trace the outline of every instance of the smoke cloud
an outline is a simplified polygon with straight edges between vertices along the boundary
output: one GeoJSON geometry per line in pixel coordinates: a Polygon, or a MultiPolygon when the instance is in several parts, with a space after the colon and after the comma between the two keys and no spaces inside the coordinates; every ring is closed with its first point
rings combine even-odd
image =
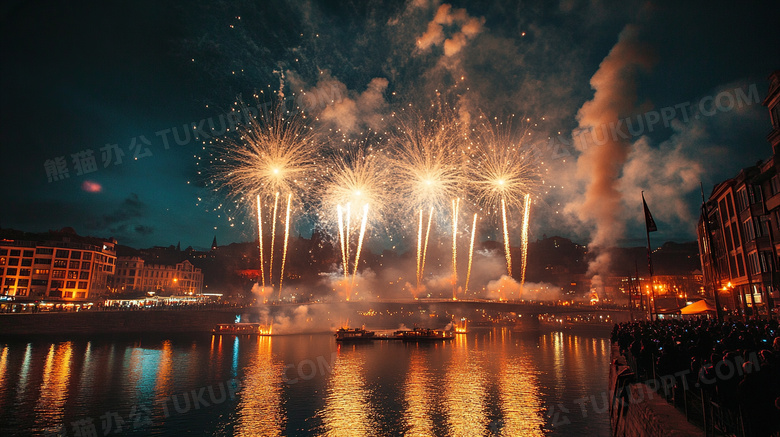
{"type": "Polygon", "coordinates": [[[252,287],[251,291],[253,295],[254,295],[264,301],[270,296],[273,291],[273,288],[268,286],[264,287],[259,284],[260,283],[255,283],[252,287]]]}
{"type": "Polygon", "coordinates": [[[335,129],[347,134],[353,134],[367,127],[378,130],[385,126],[384,119],[389,107],[384,95],[389,83],[386,78],[376,77],[370,80],[364,91],[360,92],[348,89],[346,85],[331,75],[327,70],[321,72],[315,87],[309,87],[302,78],[290,70],[287,74],[290,86],[302,95],[300,101],[304,103],[304,109],[312,112],[325,127],[335,129]]]}
{"type": "Polygon", "coordinates": [[[469,16],[465,9],[453,9],[451,5],[447,4],[442,4],[438,9],[432,21],[428,23],[426,31],[417,39],[416,44],[417,49],[424,52],[429,50],[434,46],[443,46],[443,50],[445,57],[452,57],[461,51],[466,45],[468,40],[472,39],[481,32],[485,20],[483,17],[477,18],[469,16]],[[452,32],[448,39],[445,35],[445,26],[457,29],[452,32]]]}
{"type": "Polygon", "coordinates": [[[268,308],[264,307],[259,315],[261,323],[272,326],[272,330],[273,334],[278,335],[331,332],[337,327],[338,321],[331,318],[329,308],[324,308],[308,305],[301,305],[293,308],[284,308],[281,312],[271,315],[268,308]]]}
{"type": "MultiPolygon", "coordinates": [[[[586,184],[584,198],[569,205],[579,220],[592,226],[595,230],[591,236],[590,251],[596,255],[589,265],[589,275],[606,274],[609,263],[609,250],[624,236],[626,223],[623,196],[620,190],[620,178],[629,156],[631,142],[607,135],[599,140],[599,145],[576,144],[581,152],[576,167],[577,177],[586,184]]],[[[638,28],[630,25],[624,28],[617,43],[600,65],[590,82],[595,93],[593,99],[585,103],[578,112],[577,117],[580,129],[594,129],[606,126],[636,111],[637,106],[636,75],[641,70],[649,70],[655,61],[649,49],[638,41],[638,28]]]]}
{"type": "Polygon", "coordinates": [[[499,279],[490,281],[487,286],[487,293],[486,297],[490,299],[506,299],[508,300],[517,299],[537,301],[556,301],[562,298],[561,290],[559,287],[545,283],[533,283],[527,282],[522,285],[514,279],[503,274],[499,279]]]}

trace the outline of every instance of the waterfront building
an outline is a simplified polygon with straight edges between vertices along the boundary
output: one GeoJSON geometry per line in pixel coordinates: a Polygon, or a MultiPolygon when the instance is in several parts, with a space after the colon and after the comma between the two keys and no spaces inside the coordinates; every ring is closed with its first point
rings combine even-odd
{"type": "Polygon", "coordinates": [[[112,279],[112,286],[116,292],[139,291],[157,293],[161,292],[192,295],[203,293],[203,274],[200,268],[194,267],[190,261],[186,260],[179,262],[163,263],[165,262],[149,263],[139,256],[118,257],[116,272],[112,279]]]}
{"type": "Polygon", "coordinates": [[[738,175],[716,185],[704,205],[697,229],[700,256],[705,286],[709,293],[716,293],[721,306],[745,316],[777,316],[777,304],[780,299],[778,269],[780,265],[780,183],[780,159],[778,155],[780,144],[780,69],[769,77],[770,83],[769,92],[763,103],[769,110],[772,128],[767,138],[772,146],[772,155],[767,159],[740,171],[738,175]]]}
{"type": "Polygon", "coordinates": [[[20,234],[18,238],[3,238],[0,242],[0,278],[3,296],[73,300],[83,300],[106,293],[110,277],[113,275],[116,258],[115,247],[117,240],[78,236],[71,228],[66,228],[61,231],[44,234],[20,234]]]}

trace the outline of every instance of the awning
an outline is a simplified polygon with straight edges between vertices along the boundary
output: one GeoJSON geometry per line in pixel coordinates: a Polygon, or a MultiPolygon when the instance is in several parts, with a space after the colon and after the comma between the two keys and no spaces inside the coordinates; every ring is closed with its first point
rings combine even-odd
{"type": "Polygon", "coordinates": [[[706,300],[700,300],[682,308],[680,311],[682,315],[694,315],[699,314],[712,313],[716,312],[716,308],[708,303],[706,300]]]}

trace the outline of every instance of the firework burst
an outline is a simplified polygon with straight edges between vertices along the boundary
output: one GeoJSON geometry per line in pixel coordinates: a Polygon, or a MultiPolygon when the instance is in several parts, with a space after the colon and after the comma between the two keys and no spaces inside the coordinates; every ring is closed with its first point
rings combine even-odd
{"type": "Polygon", "coordinates": [[[315,137],[305,123],[305,116],[301,114],[286,116],[281,107],[274,111],[254,118],[248,107],[241,102],[237,102],[234,111],[241,122],[232,136],[218,140],[213,144],[212,165],[214,191],[224,191],[227,197],[234,201],[238,208],[250,208],[256,211],[260,260],[260,282],[264,290],[267,281],[273,289],[275,278],[275,268],[278,268],[279,299],[284,272],[292,211],[296,203],[300,206],[310,186],[316,181],[315,160],[318,149],[315,137]],[[280,196],[285,200],[284,235],[280,266],[274,265],[277,222],[281,220],[279,216],[280,196]],[[267,246],[270,250],[266,258],[264,250],[267,246]],[[264,235],[264,229],[271,231],[269,236],[264,235]],[[267,237],[269,245],[264,244],[267,237]]]}
{"type": "Polygon", "coordinates": [[[304,116],[300,114],[285,117],[281,110],[257,118],[251,117],[250,112],[245,105],[240,105],[238,110],[245,115],[243,122],[237,128],[237,135],[216,144],[214,166],[216,183],[228,192],[229,196],[242,203],[247,199],[252,199],[259,195],[264,204],[278,193],[285,195],[291,194],[296,201],[316,179],[314,171],[316,167],[315,160],[318,153],[318,144],[311,128],[307,127],[304,116]]]}
{"type": "Polygon", "coordinates": [[[338,240],[342,257],[342,271],[344,278],[346,300],[350,299],[358,270],[361,252],[369,224],[377,224],[382,222],[389,196],[388,185],[388,168],[382,156],[363,144],[352,147],[333,150],[330,158],[324,168],[323,181],[320,199],[320,214],[321,222],[328,223],[335,219],[339,235],[338,240]]]}
{"type": "Polygon", "coordinates": [[[464,170],[464,154],[461,149],[461,140],[456,116],[449,111],[439,109],[435,116],[428,118],[412,113],[404,113],[393,116],[398,124],[390,140],[394,150],[393,160],[398,193],[407,210],[406,217],[419,217],[417,241],[417,282],[416,293],[420,291],[423,278],[432,219],[436,213],[446,217],[448,208],[452,211],[451,218],[453,237],[453,298],[457,279],[457,218],[461,196],[466,185],[464,170]],[[427,211],[427,226],[423,227],[424,215],[427,211]]]}
{"type": "Polygon", "coordinates": [[[472,143],[476,155],[470,170],[469,178],[472,185],[475,203],[488,213],[497,212],[503,200],[509,210],[519,210],[523,207],[525,194],[534,193],[538,188],[541,174],[540,165],[534,153],[534,149],[524,141],[528,131],[513,133],[511,123],[499,122],[493,125],[484,117],[480,117],[482,123],[475,128],[472,143]]]}
{"type": "Polygon", "coordinates": [[[439,112],[436,117],[428,118],[411,115],[397,115],[393,118],[399,123],[390,140],[394,150],[393,158],[396,182],[405,205],[414,213],[420,210],[432,207],[437,211],[446,211],[452,200],[460,196],[465,185],[464,162],[464,155],[461,151],[457,125],[453,115],[439,112]]]}
{"type": "Polygon", "coordinates": [[[541,171],[539,163],[534,153],[534,149],[525,142],[526,130],[514,134],[511,123],[496,122],[492,123],[484,117],[480,117],[481,123],[474,129],[472,143],[476,155],[470,170],[470,179],[476,205],[487,214],[500,215],[508,275],[512,277],[512,261],[510,247],[508,214],[512,211],[523,211],[522,249],[522,281],[524,281],[525,267],[527,259],[528,225],[532,193],[539,187],[541,171]]]}

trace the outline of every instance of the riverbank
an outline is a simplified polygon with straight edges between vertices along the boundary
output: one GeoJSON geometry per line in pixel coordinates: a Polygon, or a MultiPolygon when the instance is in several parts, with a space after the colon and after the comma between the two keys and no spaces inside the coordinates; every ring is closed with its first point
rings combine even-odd
{"type": "Polygon", "coordinates": [[[209,333],[217,324],[234,322],[241,309],[170,310],[120,311],[94,311],[11,314],[0,316],[0,337],[40,336],[62,336],[104,334],[169,333],[209,333]]]}

